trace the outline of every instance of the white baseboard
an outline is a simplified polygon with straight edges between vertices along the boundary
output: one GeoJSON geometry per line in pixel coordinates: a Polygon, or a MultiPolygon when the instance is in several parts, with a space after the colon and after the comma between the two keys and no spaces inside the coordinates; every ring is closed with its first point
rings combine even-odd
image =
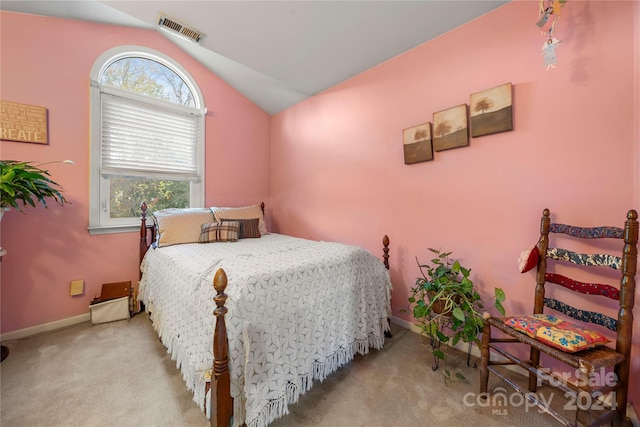
{"type": "Polygon", "coordinates": [[[90,321],[90,313],[86,313],[84,314],[59,320],[14,331],[2,334],[0,337],[0,341],[5,341],[23,338],[44,332],[46,332],[58,329],[87,321],[90,321]]]}
{"type": "MultiPolygon", "coordinates": [[[[416,333],[420,334],[421,330],[416,324],[394,317],[391,318],[391,323],[409,330],[416,333]]],[[[468,352],[468,344],[461,341],[453,348],[461,351],[465,353],[468,352]]],[[[471,355],[480,358],[481,356],[479,348],[476,346],[472,346],[471,355]]]]}
{"type": "Polygon", "coordinates": [[[420,332],[419,328],[412,323],[396,317],[391,317],[391,323],[412,331],[418,333],[420,332]]]}

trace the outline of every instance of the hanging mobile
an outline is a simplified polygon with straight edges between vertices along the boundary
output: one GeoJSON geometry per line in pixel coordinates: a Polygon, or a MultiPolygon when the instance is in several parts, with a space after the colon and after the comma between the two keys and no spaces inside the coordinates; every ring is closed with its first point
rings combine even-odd
{"type": "Polygon", "coordinates": [[[556,49],[561,42],[553,36],[555,23],[550,28],[547,41],[544,44],[542,48],[543,61],[543,65],[545,65],[547,71],[551,68],[555,68],[557,62],[556,49]]]}
{"type": "Polygon", "coordinates": [[[545,0],[540,0],[539,5],[539,18],[535,25],[544,31],[543,27],[549,22],[551,22],[549,28],[546,32],[546,40],[542,47],[543,63],[547,71],[551,68],[555,68],[557,61],[556,49],[561,42],[555,36],[555,28],[559,18],[561,7],[565,4],[567,0],[551,0],[547,1],[545,6],[545,0]]]}

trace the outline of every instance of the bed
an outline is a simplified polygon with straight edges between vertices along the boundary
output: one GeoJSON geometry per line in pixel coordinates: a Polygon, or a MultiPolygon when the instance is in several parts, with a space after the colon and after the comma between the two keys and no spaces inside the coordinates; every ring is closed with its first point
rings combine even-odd
{"type": "Polygon", "coordinates": [[[236,208],[215,208],[207,209],[167,210],[154,213],[154,224],[147,224],[146,206],[143,202],[140,235],[141,277],[138,296],[150,317],[156,332],[180,370],[188,388],[193,392],[195,401],[211,420],[211,425],[262,427],[288,413],[288,405],[295,403],[317,380],[321,381],[338,368],[350,362],[356,354],[367,354],[370,348],[381,349],[389,326],[391,286],[388,269],[388,237],[383,238],[383,261],[361,247],[333,242],[319,242],[268,232],[264,223],[264,205],[236,208]],[[234,239],[233,230],[237,225],[238,238],[234,239]]]}

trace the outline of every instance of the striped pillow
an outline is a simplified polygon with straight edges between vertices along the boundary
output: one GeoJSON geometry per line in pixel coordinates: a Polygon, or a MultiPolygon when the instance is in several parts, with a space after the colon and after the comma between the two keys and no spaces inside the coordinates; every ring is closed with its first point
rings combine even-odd
{"type": "Polygon", "coordinates": [[[239,239],[240,225],[238,221],[222,221],[220,222],[206,223],[201,225],[201,233],[199,239],[199,243],[222,242],[235,242],[239,239]]]}
{"type": "Polygon", "coordinates": [[[170,208],[157,211],[153,213],[153,217],[158,229],[157,240],[158,247],[187,243],[198,243],[201,231],[201,224],[215,221],[212,213],[209,209],[203,208],[187,208],[183,209],[175,208],[170,208]]]}
{"type": "Polygon", "coordinates": [[[210,208],[216,220],[219,221],[223,218],[235,220],[242,219],[246,219],[259,218],[259,228],[261,236],[269,233],[266,227],[262,210],[259,205],[255,205],[235,208],[227,207],[212,207],[210,208]]]}
{"type": "Polygon", "coordinates": [[[261,234],[259,228],[259,218],[230,220],[232,219],[223,218],[219,220],[222,222],[229,221],[236,221],[240,224],[239,239],[250,238],[260,238],[261,234]]]}

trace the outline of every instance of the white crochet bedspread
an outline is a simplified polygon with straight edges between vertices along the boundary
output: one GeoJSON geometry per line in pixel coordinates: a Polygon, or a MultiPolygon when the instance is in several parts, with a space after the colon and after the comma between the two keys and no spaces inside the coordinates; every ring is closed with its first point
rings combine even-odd
{"type": "Polygon", "coordinates": [[[231,384],[231,394],[234,399],[234,426],[262,427],[288,413],[287,405],[296,402],[301,394],[310,389],[313,380],[322,380],[339,367],[349,362],[356,353],[367,354],[370,347],[378,349],[382,347],[390,313],[390,298],[391,286],[389,275],[381,260],[362,248],[338,243],[318,242],[271,233],[258,239],[244,239],[231,243],[183,244],[148,251],[141,266],[140,298],[146,305],[158,335],[182,373],[188,387],[194,394],[194,399],[204,411],[206,375],[212,367],[212,346],[215,317],[213,278],[218,268],[224,268],[228,278],[226,323],[228,331],[231,384]]]}

